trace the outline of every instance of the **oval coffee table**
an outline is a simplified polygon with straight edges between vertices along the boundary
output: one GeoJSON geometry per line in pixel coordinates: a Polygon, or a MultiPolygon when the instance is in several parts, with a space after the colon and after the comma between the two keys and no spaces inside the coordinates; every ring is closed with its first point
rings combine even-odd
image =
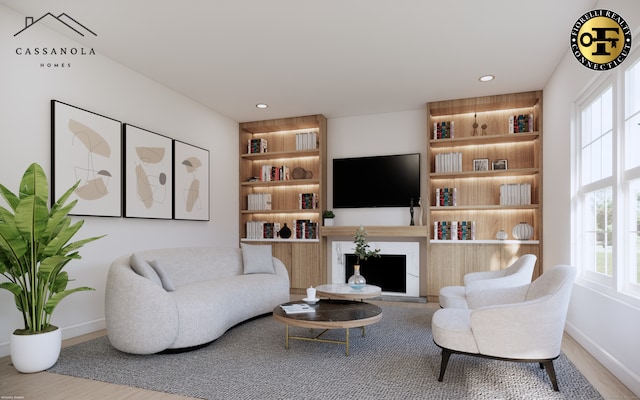
{"type": "MultiPolygon", "coordinates": [[[[345,355],[349,356],[349,328],[361,327],[364,336],[364,326],[378,322],[382,317],[382,310],[379,306],[364,302],[348,300],[321,300],[315,304],[309,305],[315,311],[300,313],[288,314],[278,305],[273,310],[274,319],[286,325],[285,349],[289,349],[289,339],[344,344],[346,347],[345,355]],[[314,337],[292,336],[289,330],[289,326],[323,329],[321,333],[314,337]],[[322,335],[330,329],[345,329],[345,340],[323,339],[322,335]]],[[[282,304],[283,305],[300,304],[305,302],[295,301],[282,304]]]]}

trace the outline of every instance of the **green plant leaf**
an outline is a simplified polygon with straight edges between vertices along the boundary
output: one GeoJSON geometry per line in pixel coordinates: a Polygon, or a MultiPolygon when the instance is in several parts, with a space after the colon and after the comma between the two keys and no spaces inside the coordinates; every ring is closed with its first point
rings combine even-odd
{"type": "Polygon", "coordinates": [[[51,256],[56,254],[60,254],[60,252],[63,247],[77,232],[83,225],[84,221],[78,221],[73,225],[67,228],[60,231],[53,237],[51,239],[47,245],[43,250],[43,256],[51,256]]]}
{"type": "Polygon", "coordinates": [[[79,287],[77,288],[71,289],[61,292],[53,294],[46,302],[44,308],[45,313],[52,315],[53,311],[60,301],[69,295],[76,292],[83,291],[92,291],[96,289],[88,287],[79,287]]]}
{"type": "Polygon", "coordinates": [[[36,163],[32,163],[27,169],[23,175],[20,185],[19,195],[20,199],[24,199],[25,197],[34,196],[38,198],[46,205],[48,200],[49,189],[46,176],[41,166],[36,163]]]}
{"type": "Polygon", "coordinates": [[[15,214],[15,219],[16,227],[23,237],[27,238],[30,242],[35,243],[39,241],[46,227],[46,222],[48,218],[49,211],[46,202],[41,198],[34,196],[29,196],[21,199],[20,203],[16,209],[15,214]]]}
{"type": "Polygon", "coordinates": [[[13,211],[16,208],[18,203],[19,203],[19,199],[14,193],[7,189],[4,185],[0,184],[0,193],[12,209],[13,211]]]}
{"type": "Polygon", "coordinates": [[[3,282],[1,283],[0,284],[0,288],[8,290],[16,296],[21,296],[22,292],[22,287],[19,285],[15,283],[11,282],[3,282]]]}

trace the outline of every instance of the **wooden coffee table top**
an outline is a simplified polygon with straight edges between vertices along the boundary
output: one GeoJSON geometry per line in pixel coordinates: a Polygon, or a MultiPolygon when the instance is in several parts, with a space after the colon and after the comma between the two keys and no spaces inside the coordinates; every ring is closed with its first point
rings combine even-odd
{"type": "MultiPolygon", "coordinates": [[[[288,314],[279,306],[276,306],[273,310],[273,315],[276,320],[288,325],[309,328],[332,329],[340,329],[366,326],[374,323],[380,321],[382,314],[382,310],[379,306],[364,302],[345,300],[320,300],[318,303],[309,305],[314,308],[315,312],[288,314]]],[[[295,301],[282,304],[285,305],[305,302],[301,301],[295,301]]]]}
{"type": "Polygon", "coordinates": [[[381,296],[381,288],[374,285],[366,285],[361,289],[357,290],[353,289],[346,283],[338,283],[336,284],[324,284],[316,287],[317,295],[319,297],[325,297],[333,299],[358,300],[367,299],[381,296]]]}

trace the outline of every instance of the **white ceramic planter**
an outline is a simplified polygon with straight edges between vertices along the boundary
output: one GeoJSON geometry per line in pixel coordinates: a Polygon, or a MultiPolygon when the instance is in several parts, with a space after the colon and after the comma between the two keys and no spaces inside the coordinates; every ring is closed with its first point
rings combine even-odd
{"type": "Polygon", "coordinates": [[[10,338],[10,347],[11,359],[14,366],[19,372],[26,373],[31,373],[43,371],[49,368],[55,364],[59,356],[61,347],[61,329],[57,328],[56,330],[49,332],[32,335],[20,335],[12,334],[10,338]]]}
{"type": "Polygon", "coordinates": [[[324,221],[324,225],[327,226],[334,226],[334,218],[325,218],[324,221]]]}

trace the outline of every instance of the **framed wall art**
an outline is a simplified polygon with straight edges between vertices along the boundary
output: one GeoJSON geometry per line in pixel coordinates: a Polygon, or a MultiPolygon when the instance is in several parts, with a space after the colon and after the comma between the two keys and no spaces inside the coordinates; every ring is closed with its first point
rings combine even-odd
{"type": "Polygon", "coordinates": [[[473,171],[488,171],[489,161],[488,159],[474,159],[473,162],[473,171]]]}
{"type": "Polygon", "coordinates": [[[210,195],[209,188],[209,151],[174,139],[174,219],[209,221],[210,215],[209,199],[210,195]]]}
{"type": "Polygon", "coordinates": [[[128,124],[124,124],[124,176],[125,186],[124,216],[132,218],[172,219],[173,195],[172,197],[173,177],[172,171],[173,153],[172,139],[156,133],[128,124]]]}
{"type": "Polygon", "coordinates": [[[506,170],[507,168],[507,160],[505,159],[500,159],[502,160],[497,160],[492,162],[492,169],[495,170],[506,170]]]}
{"type": "Polygon", "coordinates": [[[79,185],[69,199],[78,201],[72,212],[73,215],[122,217],[122,125],[120,121],[55,100],[51,100],[52,164],[52,204],[79,180],[79,185]]]}

